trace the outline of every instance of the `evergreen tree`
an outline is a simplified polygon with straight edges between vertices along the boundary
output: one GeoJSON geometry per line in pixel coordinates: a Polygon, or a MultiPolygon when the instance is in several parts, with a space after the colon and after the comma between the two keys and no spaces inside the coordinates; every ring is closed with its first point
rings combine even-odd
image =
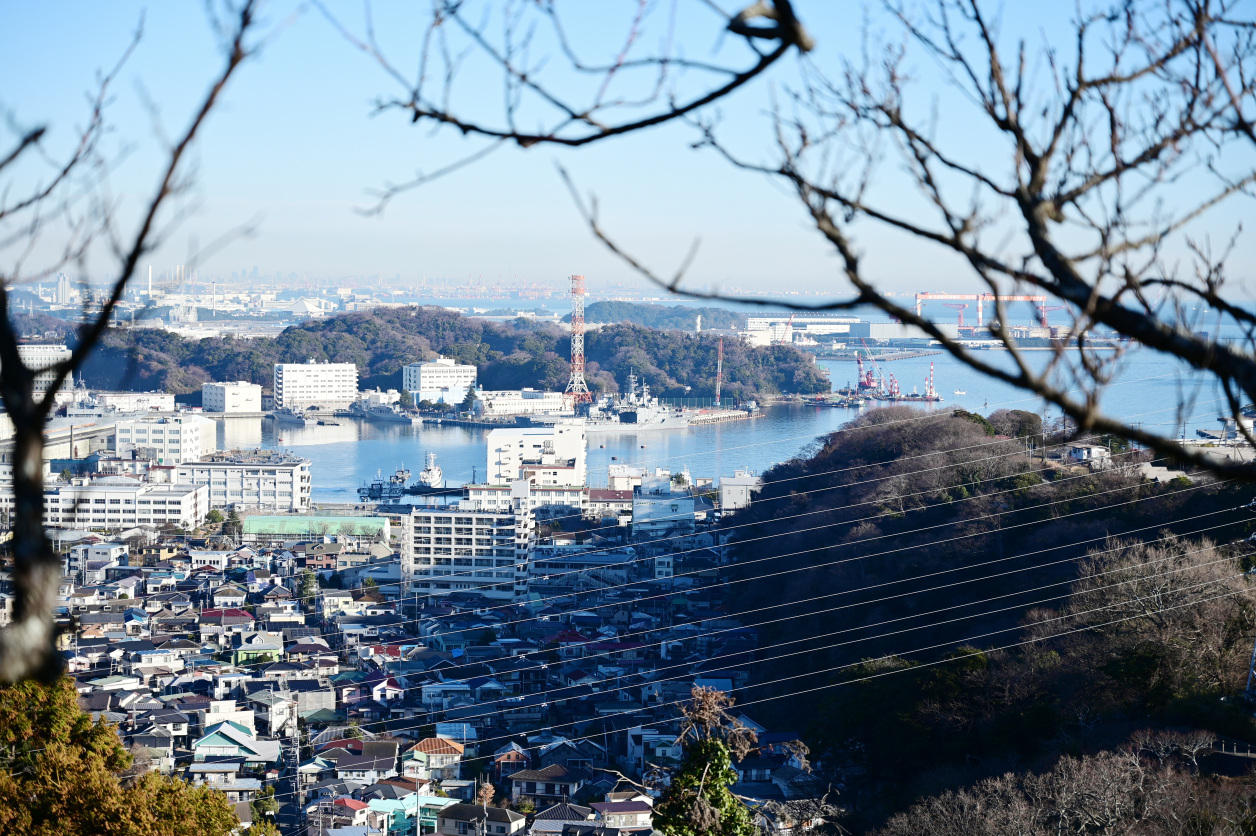
{"type": "Polygon", "coordinates": [[[681,741],[684,752],[681,764],[671,778],[671,783],[656,805],[653,822],[656,830],[674,836],[704,836],[711,833],[720,836],[753,836],[757,831],[750,811],[729,789],[738,779],[732,766],[733,758],[741,759],[749,753],[757,741],[753,732],[732,718],[726,710],[733,704],[731,698],[716,689],[694,687],[690,703],[682,708],[685,718],[681,728],[681,741]]]}
{"type": "Polygon", "coordinates": [[[22,836],[68,836],[93,832],[125,836],[230,836],[239,823],[222,794],[205,787],[195,788],[179,780],[146,771],[122,781],[119,776],[132,765],[132,756],[123,748],[112,724],[92,721],[77,705],[77,694],[70,680],[65,677],[49,685],[30,680],[0,690],[0,833],[22,836]]]}

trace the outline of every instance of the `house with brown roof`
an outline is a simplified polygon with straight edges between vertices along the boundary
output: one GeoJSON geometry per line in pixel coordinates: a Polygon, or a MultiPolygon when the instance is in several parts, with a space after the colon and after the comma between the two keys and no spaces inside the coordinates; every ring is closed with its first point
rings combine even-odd
{"type": "Polygon", "coordinates": [[[409,778],[442,780],[459,778],[461,762],[466,748],[461,744],[443,737],[431,737],[417,742],[403,757],[403,774],[409,778]]]}

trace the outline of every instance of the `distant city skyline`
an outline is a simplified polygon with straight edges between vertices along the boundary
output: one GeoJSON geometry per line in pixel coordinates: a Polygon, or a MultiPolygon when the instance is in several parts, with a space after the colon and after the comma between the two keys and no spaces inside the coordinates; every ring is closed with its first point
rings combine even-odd
{"type": "MultiPolygon", "coordinates": [[[[185,205],[194,210],[150,260],[156,273],[189,259],[189,253],[248,223],[255,233],[231,240],[199,265],[200,276],[227,278],[246,270],[292,282],[397,276],[411,285],[440,277],[548,283],[582,272],[596,288],[600,282],[640,284],[642,280],[589,233],[554,165],[564,165],[581,191],[598,195],[603,225],[646,264],[669,276],[697,237],[702,239],[686,285],[752,293],[790,289],[848,295],[833,249],[816,233],[795,198],[767,179],[736,170],[713,152],[691,150],[695,131],[678,124],[579,150],[502,148],[471,166],[397,197],[380,217],[365,217],[372,191],[458,159],[479,146],[452,131],[419,130],[393,112],[372,116],[375,98],[395,94],[384,74],[313,11],[296,14],[295,2],[265,6],[278,34],[233,83],[197,149],[198,189],[185,205]]],[[[51,152],[65,151],[85,116],[84,95],[98,71],[115,63],[144,11],[144,36],[118,83],[110,113],[119,131],[109,139],[121,159],[110,184],[126,215],[152,186],[155,144],[147,100],[168,131],[180,127],[218,61],[199,5],[67,2],[61,5],[23,4],[10,9],[0,39],[0,73],[21,84],[0,89],[0,104],[19,127],[48,122],[51,152]]],[[[892,291],[975,290],[978,282],[967,265],[928,246],[864,226],[856,229],[868,271],[892,291]]],[[[726,133],[754,159],[772,160],[771,127],[762,112],[798,75],[792,61],[721,104],[726,133]]],[[[811,59],[831,69],[859,50],[859,30],[835,4],[803,0],[795,4],[820,45],[811,59]]],[[[404,58],[422,23],[408,11],[376,9],[376,26],[385,48],[404,58]]],[[[1068,18],[1016,4],[1004,14],[1004,30],[1049,36],[1066,33],[1068,18]]],[[[1235,201],[1210,216],[1205,230],[1217,244],[1231,237],[1248,204],[1235,201]]],[[[1228,272],[1241,283],[1256,262],[1256,243],[1241,235],[1228,272]]],[[[470,85],[496,104],[501,87],[494,79],[471,76],[470,85]]],[[[706,59],[719,28],[708,21],[693,42],[706,59]]],[[[347,24],[361,29],[361,7],[349,3],[335,10],[347,24]]],[[[107,279],[113,265],[102,259],[89,264],[92,280],[107,279]]],[[[607,20],[626,23],[634,6],[614,7],[607,20]]],[[[586,23],[572,35],[595,40],[586,23]]]]}

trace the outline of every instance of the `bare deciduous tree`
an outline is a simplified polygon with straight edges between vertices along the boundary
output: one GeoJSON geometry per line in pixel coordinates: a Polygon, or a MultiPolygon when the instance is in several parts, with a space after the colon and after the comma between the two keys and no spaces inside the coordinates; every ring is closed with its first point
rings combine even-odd
{"type": "Polygon", "coordinates": [[[181,217],[169,205],[187,192],[192,180],[191,150],[231,78],[256,49],[252,36],[257,24],[255,0],[243,0],[238,4],[224,4],[224,16],[212,15],[224,62],[180,134],[164,141],[157,185],[141,207],[134,230],[127,232],[106,186],[111,163],[101,143],[110,127],[105,114],[117,76],[142,36],[138,33],[116,67],[99,78],[87,120],[70,155],[54,163],[54,152],[47,148],[50,130],[44,126],[19,131],[15,143],[0,155],[0,173],[5,197],[0,206],[0,250],[8,259],[0,269],[0,395],[14,428],[14,479],[13,539],[15,604],[12,624],[0,632],[0,682],[12,682],[32,675],[57,676],[62,668],[55,651],[54,618],[61,563],[44,532],[43,429],[54,404],[53,396],[81,365],[99,340],[143,258],[162,245],[181,217]],[[30,368],[19,355],[19,332],[12,318],[11,288],[76,265],[87,275],[89,258],[102,249],[116,262],[111,280],[94,306],[85,305],[85,318],[69,358],[49,366],[30,368]],[[42,237],[59,224],[63,245],[47,262],[33,268],[29,263],[42,237]],[[51,371],[51,380],[44,393],[35,390],[35,376],[51,371]]]}
{"type": "MultiPolygon", "coordinates": [[[[1256,398],[1256,316],[1229,297],[1225,262],[1235,242],[1229,229],[1215,245],[1201,229],[1221,206],[1248,200],[1256,183],[1256,28],[1232,0],[1126,0],[1077,8],[1067,44],[1007,43],[999,31],[999,15],[983,0],[885,0],[889,29],[867,35],[861,58],[827,57],[786,0],[761,0],[735,14],[720,13],[717,24],[743,39],[752,59],[740,68],[681,59],[674,50],[674,18],[653,19],[645,2],[625,25],[623,47],[609,63],[588,63],[567,37],[554,4],[482,4],[485,23],[471,24],[465,4],[439,1],[424,35],[417,76],[409,78],[381,53],[369,24],[363,36],[338,28],[401,85],[406,95],[381,100],[378,107],[491,141],[463,160],[382,191],[377,210],[398,192],[474,162],[505,142],[525,147],[585,145],[680,120],[695,127],[698,145],[713,149],[738,168],[778,179],[794,193],[819,233],[839,257],[846,298],[820,305],[784,304],[799,310],[846,310],[869,305],[924,331],[960,361],[993,378],[1040,396],[1071,418],[1077,433],[1112,433],[1145,445],[1158,453],[1229,477],[1256,480],[1256,466],[1245,453],[1224,457],[1106,413],[1102,397],[1133,344],[1172,359],[1210,386],[1236,420],[1256,398]],[[875,226],[956,259],[982,284],[997,308],[983,335],[1007,349],[1011,364],[994,362],[886,292],[883,279],[866,269],[856,232],[875,226]],[[800,78],[773,113],[777,158],[767,162],[741,157],[724,141],[713,108],[792,52],[798,53],[800,78]],[[1042,364],[1023,351],[1002,297],[1029,293],[1060,300],[1073,319],[1042,364]],[[484,100],[457,101],[459,70],[473,57],[489,62],[504,77],[503,113],[486,118],[484,100]],[[679,70],[726,77],[723,82],[683,96],[674,82],[679,70]],[[664,50],[641,55],[650,23],[663,27],[664,50]],[[945,84],[945,108],[920,80],[925,73],[945,84]],[[555,81],[554,62],[576,82],[555,81]],[[1192,311],[1199,306],[1211,311],[1206,326],[1192,311]],[[490,36],[488,19],[501,23],[501,36],[490,36]],[[592,90],[577,105],[569,90],[592,90]],[[1219,339],[1223,327],[1241,338],[1219,339]]],[[[592,232],[632,267],[671,291],[698,298],[724,298],[682,284],[693,251],[669,279],[650,269],[611,236],[572,188],[592,232]]],[[[1183,391],[1178,408],[1188,410],[1195,394],[1183,391]]],[[[780,307],[779,299],[741,300],[780,307]]],[[[1249,444],[1253,433],[1237,421],[1249,444]]]]}

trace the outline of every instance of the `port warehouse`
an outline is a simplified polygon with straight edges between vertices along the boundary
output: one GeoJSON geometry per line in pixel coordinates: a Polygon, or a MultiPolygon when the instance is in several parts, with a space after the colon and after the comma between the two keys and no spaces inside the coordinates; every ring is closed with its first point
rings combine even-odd
{"type": "MultiPolygon", "coordinates": [[[[805,337],[817,337],[840,336],[850,339],[862,339],[879,341],[932,339],[929,334],[914,326],[900,323],[870,322],[850,317],[799,315],[793,316],[785,315],[748,317],[744,337],[753,344],[767,344],[771,342],[792,341],[805,337]]],[[[938,323],[936,327],[949,337],[958,338],[961,334],[957,323],[938,323]]]]}

